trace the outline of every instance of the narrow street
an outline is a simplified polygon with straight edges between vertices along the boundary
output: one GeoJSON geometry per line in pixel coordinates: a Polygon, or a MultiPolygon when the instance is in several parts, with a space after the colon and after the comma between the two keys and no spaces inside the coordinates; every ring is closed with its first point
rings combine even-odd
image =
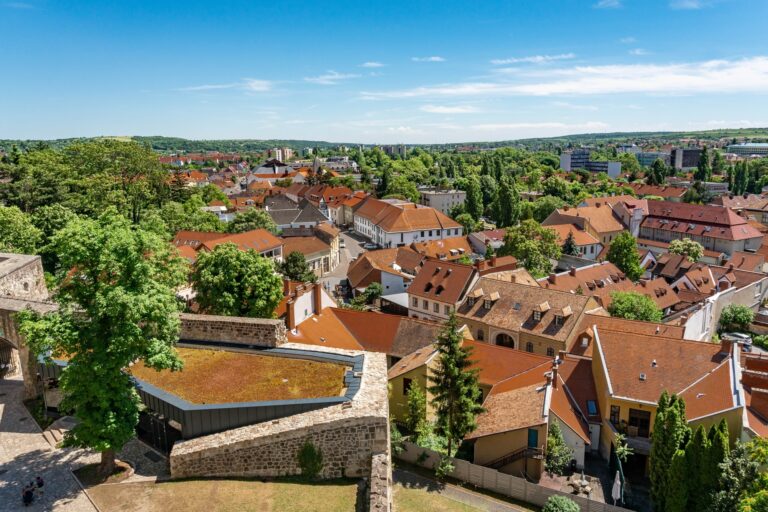
{"type": "Polygon", "coordinates": [[[330,291],[334,289],[337,284],[346,279],[347,274],[350,263],[362,252],[364,252],[363,245],[365,242],[363,238],[356,234],[342,231],[339,238],[344,241],[345,247],[340,249],[340,261],[336,268],[325,276],[319,279],[325,288],[330,291]]]}

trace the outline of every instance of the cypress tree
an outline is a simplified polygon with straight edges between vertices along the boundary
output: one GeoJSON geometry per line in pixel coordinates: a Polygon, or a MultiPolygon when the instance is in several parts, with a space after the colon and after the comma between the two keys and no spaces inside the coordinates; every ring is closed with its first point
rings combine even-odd
{"type": "Polygon", "coordinates": [[[471,176],[467,181],[465,206],[466,212],[472,216],[474,220],[479,220],[483,213],[483,198],[480,186],[479,181],[475,176],[471,176]]]}
{"type": "Polygon", "coordinates": [[[495,219],[499,227],[507,227],[514,226],[518,222],[520,214],[520,198],[515,185],[515,180],[505,175],[501,177],[495,209],[495,219]]]}
{"type": "Polygon", "coordinates": [[[435,344],[438,352],[438,365],[429,377],[431,384],[428,388],[433,397],[432,402],[437,418],[436,424],[439,432],[447,439],[448,456],[452,455],[452,448],[454,443],[458,445],[464,437],[476,428],[476,416],[484,411],[480,403],[482,393],[478,383],[478,369],[471,369],[470,350],[462,346],[463,337],[458,328],[458,322],[453,312],[439,334],[435,344]]]}
{"type": "Polygon", "coordinates": [[[712,426],[709,431],[708,440],[709,446],[707,454],[706,466],[702,468],[702,479],[706,489],[705,493],[706,499],[705,505],[708,511],[711,507],[712,501],[719,489],[719,482],[721,470],[721,464],[727,460],[730,450],[729,441],[728,426],[726,421],[723,418],[717,426],[712,426]]]}
{"type": "MultiPolygon", "coordinates": [[[[687,478],[689,467],[687,463],[686,451],[678,450],[673,454],[669,475],[669,479],[666,490],[664,512],[688,512],[689,492],[687,478]]],[[[654,507],[659,510],[656,503],[654,501],[654,507]]]]}
{"type": "MultiPolygon", "coordinates": [[[[700,425],[695,431],[693,436],[686,446],[685,453],[685,464],[688,470],[685,475],[686,479],[689,500],[689,505],[691,509],[700,511],[707,510],[706,506],[709,499],[708,492],[708,478],[706,475],[706,468],[710,443],[703,427],[700,425]]],[[[674,473],[669,476],[675,478],[674,473]]]]}
{"type": "Polygon", "coordinates": [[[685,408],[684,401],[675,395],[670,396],[665,390],[659,400],[652,435],[653,444],[651,448],[650,465],[651,495],[655,510],[664,511],[666,507],[666,500],[673,458],[677,451],[684,447],[688,430],[685,417],[685,408]]]}
{"type": "Polygon", "coordinates": [[[697,170],[694,174],[694,179],[698,181],[710,181],[712,171],[709,157],[708,148],[705,146],[701,154],[700,159],[697,170]]]}

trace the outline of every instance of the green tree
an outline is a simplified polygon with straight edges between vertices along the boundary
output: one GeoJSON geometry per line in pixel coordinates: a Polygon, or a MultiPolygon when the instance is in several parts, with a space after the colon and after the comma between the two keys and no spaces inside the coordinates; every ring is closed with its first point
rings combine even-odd
{"type": "Polygon", "coordinates": [[[469,213],[462,213],[457,215],[454,220],[463,226],[465,235],[468,235],[478,230],[480,223],[473,218],[469,213]]]}
{"type": "Polygon", "coordinates": [[[611,293],[611,302],[608,307],[608,311],[612,316],[626,319],[653,322],[661,322],[663,313],[652,299],[645,295],[632,291],[627,292],[615,292],[611,293]]]}
{"type": "Polygon", "coordinates": [[[227,226],[227,231],[231,233],[241,233],[258,229],[264,229],[274,234],[278,232],[277,226],[267,211],[256,208],[250,208],[243,212],[236,214],[234,218],[227,226]]]}
{"type": "Polygon", "coordinates": [[[669,252],[673,254],[685,255],[690,262],[697,262],[703,256],[704,250],[703,246],[699,243],[688,238],[672,240],[669,246],[669,252]]]}
{"type": "Polygon", "coordinates": [[[560,428],[559,422],[555,419],[550,423],[548,431],[546,448],[545,463],[546,470],[550,473],[558,475],[562,475],[569,465],[573,457],[573,450],[566,444],[560,428]]]}
{"type": "Polygon", "coordinates": [[[172,238],[178,231],[186,230],[197,231],[224,232],[226,226],[214,213],[202,210],[205,205],[201,196],[194,194],[184,204],[172,201],[167,202],[158,210],[150,210],[144,213],[143,218],[152,217],[147,223],[158,221],[163,223],[168,237],[172,238]]]}
{"type": "Polygon", "coordinates": [[[59,261],[54,247],[50,245],[55,234],[69,223],[77,218],[77,215],[71,210],[57,203],[39,207],[33,213],[31,219],[33,225],[40,230],[41,236],[38,253],[41,257],[44,269],[50,273],[54,273],[57,267],[59,261]]]}
{"type": "Polygon", "coordinates": [[[640,264],[640,258],[635,237],[628,231],[623,231],[615,238],[611,244],[607,255],[607,259],[622,271],[630,280],[635,281],[639,279],[643,274],[643,270],[640,264]]]}
{"type": "Polygon", "coordinates": [[[405,419],[405,424],[408,431],[414,434],[417,439],[426,428],[426,395],[417,382],[413,382],[407,392],[407,409],[405,419]]]}
{"type": "Polygon", "coordinates": [[[671,396],[664,390],[659,398],[652,433],[653,442],[651,446],[650,463],[651,495],[655,510],[664,511],[666,507],[666,499],[670,477],[670,472],[674,455],[683,448],[683,444],[689,432],[685,416],[685,405],[683,400],[674,395],[671,396]]]}
{"type": "Polygon", "coordinates": [[[452,313],[439,334],[435,344],[437,351],[437,366],[429,377],[430,385],[428,389],[432,396],[432,402],[437,418],[436,424],[439,431],[447,440],[447,455],[452,456],[454,443],[458,446],[462,439],[476,428],[476,416],[484,411],[479,402],[482,394],[478,381],[478,369],[471,369],[470,349],[463,347],[463,339],[455,314],[452,313]]]}
{"type": "Polygon", "coordinates": [[[494,219],[499,227],[508,227],[513,226],[517,223],[520,213],[520,198],[516,188],[515,180],[505,175],[501,179],[497,199],[494,210],[494,219]]]}
{"type": "Polygon", "coordinates": [[[580,508],[578,504],[568,497],[560,495],[551,495],[546,501],[542,510],[542,512],[579,512],[580,508]]]}
{"type": "Polygon", "coordinates": [[[467,180],[465,192],[466,192],[465,207],[466,212],[470,214],[475,220],[479,220],[483,213],[484,212],[482,192],[480,188],[480,183],[476,177],[472,176],[467,180]]]}
{"type": "Polygon", "coordinates": [[[27,254],[36,254],[38,246],[42,240],[42,232],[33,225],[31,218],[17,207],[13,206],[8,207],[0,206],[0,252],[11,252],[27,254]]]}
{"type": "Polygon", "coordinates": [[[719,490],[714,494],[711,509],[717,512],[732,512],[740,509],[740,504],[751,505],[750,498],[768,487],[766,473],[760,468],[768,462],[764,456],[760,456],[761,451],[765,453],[761,446],[768,447],[768,440],[761,438],[757,438],[747,443],[737,442],[735,447],[730,451],[729,455],[720,466],[719,490]]]}
{"type": "Polygon", "coordinates": [[[572,231],[570,231],[567,236],[562,246],[562,254],[566,255],[575,256],[579,256],[580,252],[575,240],[574,236],[572,231]]]}
{"type": "Polygon", "coordinates": [[[710,490],[707,485],[708,478],[705,474],[710,447],[710,443],[704,428],[700,425],[694,432],[693,436],[686,446],[685,451],[685,465],[688,470],[686,474],[686,479],[688,494],[688,506],[693,510],[707,510],[708,495],[710,490]]]}
{"type": "Polygon", "coordinates": [[[704,146],[700,158],[697,168],[693,175],[694,179],[698,181],[706,182],[711,180],[712,168],[710,163],[709,154],[707,146],[704,146]]]}
{"type": "Polygon", "coordinates": [[[649,185],[663,185],[666,179],[668,173],[666,165],[662,159],[656,159],[652,164],[646,173],[646,183],[649,185]]]}
{"type": "Polygon", "coordinates": [[[69,360],[59,381],[65,398],[61,409],[73,411],[80,422],[64,436],[66,445],[89,448],[101,452],[100,472],[106,476],[114,470],[115,453],[135,434],[141,403],[127,369],[130,364],[139,361],[154,369],[181,369],[181,364],[174,347],[180,329],[179,312],[180,304],[175,295],[175,288],[185,281],[186,264],[176,256],[172,246],[156,234],[132,227],[127,220],[111,208],[97,220],[75,219],[56,233],[51,242],[60,260],[56,298],[59,311],[40,316],[28,310],[19,314],[20,329],[30,347],[38,354],[69,355],[69,360]]]}
{"type": "Polygon", "coordinates": [[[548,274],[552,268],[551,259],[559,259],[561,255],[561,250],[557,234],[552,230],[543,227],[533,219],[523,220],[518,226],[508,228],[504,240],[504,244],[498,251],[499,255],[511,255],[518,259],[522,264],[532,275],[540,277],[548,274]]]}
{"type": "Polygon", "coordinates": [[[293,251],[286,257],[283,262],[278,264],[279,271],[283,274],[284,277],[292,281],[303,282],[317,282],[317,276],[309,267],[303,253],[297,251],[293,251]]]}
{"type": "Polygon", "coordinates": [[[211,252],[204,251],[199,253],[191,275],[191,280],[196,293],[196,300],[200,307],[201,312],[215,315],[272,318],[275,310],[283,295],[283,285],[281,277],[276,273],[272,261],[263,257],[253,250],[242,251],[233,243],[218,244],[211,252]]]}
{"type": "Polygon", "coordinates": [[[722,176],[725,172],[726,163],[720,151],[714,151],[712,161],[712,173],[715,175],[722,176]]]}
{"type": "Polygon", "coordinates": [[[748,332],[750,325],[754,319],[754,311],[747,306],[735,304],[730,304],[723,309],[720,316],[719,323],[720,331],[734,330],[742,332],[748,332]]]}
{"type": "Polygon", "coordinates": [[[669,472],[670,478],[665,489],[666,493],[664,500],[665,509],[658,509],[654,503],[655,510],[663,510],[666,512],[689,512],[689,505],[688,472],[697,470],[694,468],[689,468],[687,461],[685,450],[677,449],[673,456],[669,472]]]}

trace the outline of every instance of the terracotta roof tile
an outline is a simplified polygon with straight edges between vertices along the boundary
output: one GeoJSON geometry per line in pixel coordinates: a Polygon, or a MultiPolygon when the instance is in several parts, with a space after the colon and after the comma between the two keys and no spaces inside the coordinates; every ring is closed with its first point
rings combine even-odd
{"type": "Polygon", "coordinates": [[[323,253],[330,253],[331,248],[327,243],[314,236],[300,236],[298,237],[286,237],[282,239],[283,243],[283,251],[285,256],[286,256],[293,252],[297,252],[302,253],[305,257],[316,255],[323,253]]]}
{"type": "Polygon", "coordinates": [[[476,274],[475,268],[471,266],[431,259],[427,259],[407,290],[409,295],[436,300],[443,303],[454,304],[460,300],[467,289],[471,284],[476,274]]]}
{"type": "Polygon", "coordinates": [[[223,237],[206,241],[201,245],[207,250],[212,250],[217,246],[224,243],[234,243],[243,251],[253,249],[260,253],[278,248],[283,245],[283,241],[264,229],[258,229],[241,233],[228,235],[223,237]]]}

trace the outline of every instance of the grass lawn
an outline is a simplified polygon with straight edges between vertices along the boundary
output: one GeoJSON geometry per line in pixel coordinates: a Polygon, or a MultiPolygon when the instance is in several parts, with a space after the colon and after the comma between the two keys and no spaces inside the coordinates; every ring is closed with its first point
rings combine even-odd
{"type": "Polygon", "coordinates": [[[353,480],[337,480],[328,482],[308,483],[296,481],[262,482],[258,480],[189,480],[183,481],[156,483],[147,482],[99,485],[88,489],[88,494],[103,512],[246,512],[251,511],[268,512],[354,512],[357,492],[357,482],[353,480]]]}
{"type": "Polygon", "coordinates": [[[184,369],[178,373],[165,370],[159,372],[138,363],[131,367],[131,373],[138,378],[195,404],[225,403],[339,396],[343,388],[343,376],[348,367],[340,364],[230,351],[181,347],[177,349],[184,364],[184,369]]]}
{"type": "Polygon", "coordinates": [[[428,491],[424,489],[414,488],[406,488],[396,483],[393,490],[394,509],[398,512],[425,512],[429,511],[440,512],[475,512],[482,509],[475,508],[428,491]]]}

